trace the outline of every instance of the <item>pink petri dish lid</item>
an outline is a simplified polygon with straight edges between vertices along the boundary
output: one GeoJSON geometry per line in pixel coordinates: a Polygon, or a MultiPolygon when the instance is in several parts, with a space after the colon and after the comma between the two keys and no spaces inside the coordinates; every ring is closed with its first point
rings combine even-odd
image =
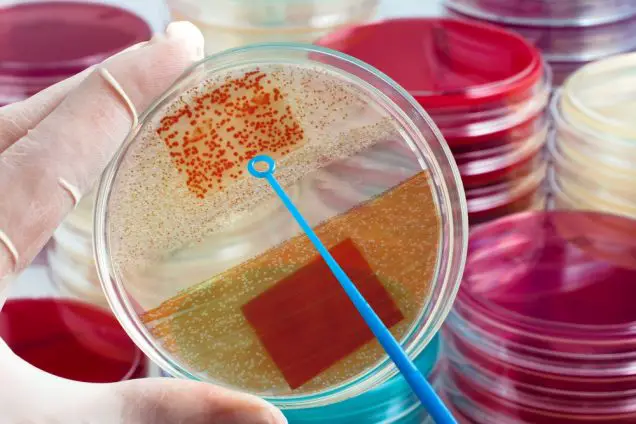
{"type": "Polygon", "coordinates": [[[636,221],[621,217],[590,212],[554,211],[521,214],[502,219],[475,229],[471,237],[467,265],[458,301],[477,315],[487,316],[493,326],[499,325],[504,335],[517,343],[557,352],[576,353],[583,344],[599,354],[613,354],[632,353],[636,348],[636,314],[630,293],[635,290],[636,272],[636,221]]]}
{"type": "Polygon", "coordinates": [[[0,336],[17,355],[30,364],[47,372],[67,379],[95,383],[109,383],[147,376],[146,361],[142,353],[127,335],[113,316],[108,312],[81,302],[63,299],[44,298],[8,300],[0,312],[0,336]]]}
{"type": "Polygon", "coordinates": [[[465,113],[488,109],[495,109],[530,98],[534,88],[542,79],[543,69],[539,51],[519,36],[493,26],[445,18],[413,18],[388,20],[338,31],[320,40],[318,44],[350,55],[371,64],[394,79],[410,93],[432,116],[441,113],[465,113]]]}
{"type": "Polygon", "coordinates": [[[152,34],[150,27],[143,19],[132,13],[117,7],[93,3],[57,1],[53,2],[36,1],[4,7],[0,7],[0,77],[6,78],[37,77],[47,81],[72,75],[103,60],[113,54],[135,44],[149,39],[152,34]]]}

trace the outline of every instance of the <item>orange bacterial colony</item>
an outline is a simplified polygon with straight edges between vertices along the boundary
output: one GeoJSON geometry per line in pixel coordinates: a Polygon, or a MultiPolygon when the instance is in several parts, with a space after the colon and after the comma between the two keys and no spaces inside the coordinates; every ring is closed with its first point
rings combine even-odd
{"type": "Polygon", "coordinates": [[[265,72],[256,70],[245,73],[241,78],[229,79],[210,91],[194,97],[191,101],[161,119],[157,133],[168,148],[178,171],[186,175],[189,190],[202,199],[210,190],[223,190],[230,182],[243,176],[247,162],[258,154],[265,152],[276,158],[289,153],[304,141],[304,132],[295,118],[290,105],[286,103],[286,96],[265,72]]]}

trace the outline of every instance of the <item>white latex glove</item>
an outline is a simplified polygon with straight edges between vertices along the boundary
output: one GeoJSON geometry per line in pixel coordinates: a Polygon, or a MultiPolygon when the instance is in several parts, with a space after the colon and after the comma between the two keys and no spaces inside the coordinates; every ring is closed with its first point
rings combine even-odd
{"type": "MultiPolygon", "coordinates": [[[[155,37],[151,42],[136,46],[108,60],[104,64],[54,86],[27,100],[0,109],[0,297],[11,279],[31,262],[81,195],[93,186],[98,176],[129,131],[135,115],[133,110],[142,111],[159,95],[194,61],[203,57],[203,37],[193,25],[178,22],[169,27],[165,36],[155,37]],[[126,104],[127,96],[134,105],[126,104]]],[[[112,384],[92,384],[69,381],[45,373],[20,360],[0,339],[0,424],[146,423],[150,424],[179,423],[195,424],[200,423],[284,423],[285,419],[280,412],[261,399],[201,383],[172,379],[151,379],[112,384]]]]}

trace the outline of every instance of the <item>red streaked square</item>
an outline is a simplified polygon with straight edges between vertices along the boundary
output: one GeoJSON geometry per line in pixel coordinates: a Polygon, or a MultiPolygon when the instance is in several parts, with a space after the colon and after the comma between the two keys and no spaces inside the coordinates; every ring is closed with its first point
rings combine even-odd
{"type": "MultiPolygon", "coordinates": [[[[242,312],[292,389],[298,388],[373,339],[373,335],[322,258],[318,257],[243,306],[242,312]]],[[[352,241],[347,238],[329,251],[388,328],[403,320],[404,316],[352,241]]]]}

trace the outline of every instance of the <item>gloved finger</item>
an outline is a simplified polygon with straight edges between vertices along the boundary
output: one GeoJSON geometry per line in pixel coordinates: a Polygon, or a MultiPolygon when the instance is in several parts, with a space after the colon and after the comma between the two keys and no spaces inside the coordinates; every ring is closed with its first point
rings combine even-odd
{"type": "MultiPolygon", "coordinates": [[[[61,103],[68,93],[77,87],[89,75],[94,71],[95,67],[92,67],[59,83],[45,89],[25,100],[14,103],[0,108],[0,154],[18,140],[24,136],[61,103]]],[[[131,51],[137,50],[147,45],[147,41],[130,47],[108,59],[109,60],[131,51]]]]}
{"type": "Polygon", "coordinates": [[[264,401],[256,397],[197,382],[173,379],[144,379],[112,384],[93,384],[73,382],[55,377],[36,369],[15,356],[0,340],[0,381],[11,381],[11,384],[0,384],[0,410],[2,414],[1,422],[43,422],[73,424],[77,423],[106,424],[118,423],[135,424],[172,424],[177,423],[200,424],[285,424],[286,420],[280,411],[264,401]]]}
{"type": "Polygon", "coordinates": [[[60,104],[37,125],[0,155],[0,270],[0,278],[27,265],[42,247],[65,216],[93,184],[129,131],[136,118],[136,110],[143,110],[159,95],[194,61],[200,59],[203,53],[203,41],[200,32],[191,24],[179,23],[168,28],[166,39],[144,48],[118,56],[85,78],[78,87],[67,94],[60,104]]]}

